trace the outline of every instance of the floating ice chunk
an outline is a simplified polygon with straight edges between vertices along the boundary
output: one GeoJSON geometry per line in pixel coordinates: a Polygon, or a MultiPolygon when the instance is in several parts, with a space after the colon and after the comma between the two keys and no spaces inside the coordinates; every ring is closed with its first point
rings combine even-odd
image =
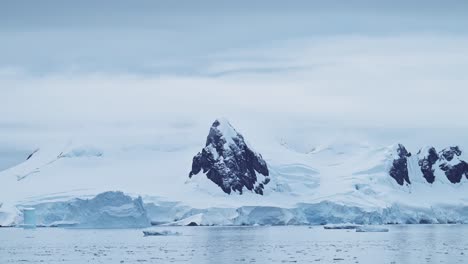
{"type": "Polygon", "coordinates": [[[364,226],[360,226],[356,228],[356,232],[389,232],[389,229],[380,227],[364,226]]]}
{"type": "Polygon", "coordinates": [[[356,229],[361,226],[350,224],[330,224],[332,225],[328,225],[322,226],[325,228],[323,229],[332,230],[351,229],[356,229]]]}
{"type": "Polygon", "coordinates": [[[182,234],[178,232],[176,232],[165,230],[161,231],[143,231],[144,236],[177,236],[182,234]]]}

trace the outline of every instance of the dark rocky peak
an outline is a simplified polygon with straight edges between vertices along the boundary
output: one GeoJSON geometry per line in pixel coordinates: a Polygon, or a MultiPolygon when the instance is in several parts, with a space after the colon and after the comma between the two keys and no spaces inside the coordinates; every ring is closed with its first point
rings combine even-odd
{"type": "MultiPolygon", "coordinates": [[[[452,183],[460,183],[464,175],[468,180],[468,163],[462,159],[462,151],[460,147],[456,146],[453,146],[446,148],[439,152],[433,147],[425,147],[419,151],[417,157],[421,172],[428,183],[434,183],[435,179],[435,170],[437,165],[444,172],[448,180],[452,183]]],[[[409,184],[411,183],[409,178],[408,165],[408,159],[411,155],[402,144],[398,144],[393,151],[393,162],[389,172],[390,176],[396,180],[398,184],[403,185],[405,182],[409,184]]]]}
{"type": "Polygon", "coordinates": [[[411,157],[411,153],[407,151],[405,147],[401,144],[398,144],[394,149],[392,166],[391,167],[389,172],[390,176],[396,180],[399,185],[404,185],[404,183],[411,184],[409,177],[407,162],[407,157],[411,157]]]}
{"type": "Polygon", "coordinates": [[[223,119],[217,119],[212,125],[208,134],[205,146],[193,159],[192,169],[189,175],[190,178],[202,171],[207,177],[221,188],[224,192],[229,194],[233,191],[238,191],[241,195],[244,187],[249,190],[262,195],[264,187],[270,181],[268,168],[266,163],[260,154],[255,153],[246,143],[243,136],[235,130],[227,120],[223,119]],[[259,181],[257,177],[257,172],[266,177],[263,181],[259,181]]]}
{"type": "Polygon", "coordinates": [[[435,148],[433,147],[428,147],[421,149],[418,153],[418,163],[421,168],[421,173],[422,171],[423,175],[427,182],[432,184],[435,180],[433,165],[439,160],[439,156],[435,148]]]}
{"type": "Polygon", "coordinates": [[[455,147],[450,147],[442,150],[441,153],[441,155],[445,160],[450,161],[456,156],[460,156],[462,153],[462,152],[458,146],[453,146],[455,147]]]}
{"type": "Polygon", "coordinates": [[[448,179],[452,183],[459,183],[464,175],[468,180],[468,164],[466,161],[459,159],[462,153],[461,149],[457,146],[451,147],[445,149],[440,152],[440,164],[439,166],[442,171],[444,171],[448,179]]]}
{"type": "Polygon", "coordinates": [[[397,149],[396,147],[397,154],[400,158],[409,157],[411,157],[412,154],[406,150],[406,149],[402,144],[398,144],[397,149]]]}

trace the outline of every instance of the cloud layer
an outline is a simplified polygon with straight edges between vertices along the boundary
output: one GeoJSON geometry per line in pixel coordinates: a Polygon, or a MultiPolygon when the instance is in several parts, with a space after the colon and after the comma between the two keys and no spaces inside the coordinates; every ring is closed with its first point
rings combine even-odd
{"type": "Polygon", "coordinates": [[[143,122],[173,115],[190,117],[251,114],[256,113],[283,116],[293,115],[339,122],[357,123],[368,122],[393,125],[436,125],[465,126],[468,118],[463,114],[467,95],[468,38],[458,36],[429,34],[416,36],[405,35],[389,37],[340,36],[281,42],[275,45],[253,49],[242,49],[210,55],[194,74],[165,74],[155,75],[128,73],[102,72],[87,73],[68,71],[36,75],[13,68],[4,68],[1,72],[2,101],[0,105],[3,123],[37,124],[44,123],[62,124],[75,123],[88,123],[143,122]]]}
{"type": "Polygon", "coordinates": [[[324,127],[333,127],[322,133],[328,135],[332,129],[338,137],[349,134],[347,128],[391,134],[391,142],[405,139],[410,133],[415,139],[422,131],[449,139],[465,130],[468,123],[466,113],[468,53],[468,6],[465,1],[391,1],[354,1],[352,6],[339,1],[295,1],[287,4],[283,1],[250,0],[248,4],[214,1],[141,1],[139,6],[125,1],[80,1],[74,3],[50,0],[32,3],[19,0],[0,6],[0,138],[0,165],[8,157],[23,155],[45,141],[54,140],[64,142],[78,134],[96,138],[125,133],[131,138],[153,138],[155,133],[168,127],[194,131],[204,137],[206,127],[217,117],[224,116],[248,131],[254,131],[259,127],[271,129],[262,134],[275,134],[280,129],[299,130],[306,134],[324,127]]]}

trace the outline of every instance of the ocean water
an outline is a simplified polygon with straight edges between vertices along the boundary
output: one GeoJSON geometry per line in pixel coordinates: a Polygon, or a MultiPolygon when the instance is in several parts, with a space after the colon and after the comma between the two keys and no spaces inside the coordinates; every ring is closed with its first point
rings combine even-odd
{"type": "Polygon", "coordinates": [[[399,225],[387,227],[391,230],[387,233],[358,233],[353,230],[325,230],[321,227],[292,226],[270,227],[155,227],[150,229],[159,231],[168,230],[181,233],[177,236],[154,236],[144,237],[140,229],[70,229],[48,228],[32,230],[25,230],[17,228],[0,228],[0,263],[140,263],[194,263],[198,264],[211,263],[215,264],[226,263],[393,263],[468,263],[468,225],[399,225]]]}

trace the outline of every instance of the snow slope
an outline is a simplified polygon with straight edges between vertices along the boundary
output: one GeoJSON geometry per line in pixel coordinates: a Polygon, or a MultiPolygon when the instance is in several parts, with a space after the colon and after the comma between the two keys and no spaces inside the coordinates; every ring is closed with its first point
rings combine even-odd
{"type": "MultiPolygon", "coordinates": [[[[451,183],[437,164],[434,171],[435,179],[432,184],[427,182],[420,168],[419,161],[422,154],[416,154],[427,145],[433,145],[438,150],[451,146],[449,142],[458,142],[462,150],[465,142],[456,139],[426,140],[416,135],[407,148],[412,154],[407,161],[408,174],[411,184],[400,185],[389,175],[399,141],[392,138],[378,137],[357,132],[317,129],[292,122],[285,125],[277,123],[265,123],[243,121],[239,124],[232,120],[233,127],[246,138],[247,144],[261,154],[268,166],[270,182],[264,186],[263,196],[244,189],[242,196],[236,192],[228,194],[202,174],[189,178],[193,156],[204,146],[212,120],[205,123],[194,123],[182,125],[161,125],[145,131],[109,134],[105,133],[79,137],[75,136],[72,140],[42,144],[30,158],[18,165],[0,172],[0,225],[14,225],[22,222],[21,208],[25,206],[37,208],[39,224],[52,225],[59,223],[71,223],[79,227],[140,227],[149,223],[186,224],[191,222],[208,225],[238,225],[352,223],[383,223],[468,222],[467,178],[463,177],[458,184],[451,183]],[[122,191],[113,199],[108,199],[108,204],[101,204],[101,194],[111,191],[122,191]],[[87,215],[78,211],[91,212],[87,215]],[[103,213],[107,216],[99,220],[103,213]]],[[[453,160],[467,160],[464,153],[453,160]]],[[[36,146],[31,146],[32,153],[36,146]]]]}

